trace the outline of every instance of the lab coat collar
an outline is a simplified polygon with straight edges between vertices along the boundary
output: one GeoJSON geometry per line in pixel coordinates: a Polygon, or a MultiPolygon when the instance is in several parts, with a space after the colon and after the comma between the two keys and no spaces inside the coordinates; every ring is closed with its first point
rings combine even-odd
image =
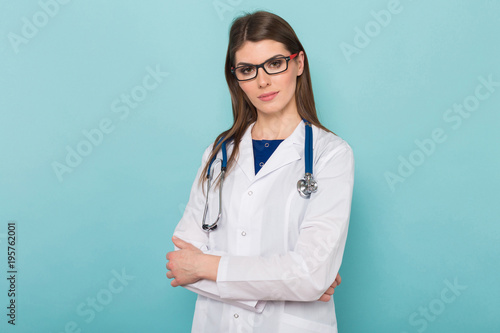
{"type": "Polygon", "coordinates": [[[303,122],[301,121],[291,135],[283,141],[256,175],[255,174],[253,148],[251,132],[255,122],[248,127],[241,140],[239,149],[240,151],[237,159],[237,163],[251,182],[254,182],[272,172],[286,165],[302,158],[304,149],[305,133],[305,127],[303,122]]]}

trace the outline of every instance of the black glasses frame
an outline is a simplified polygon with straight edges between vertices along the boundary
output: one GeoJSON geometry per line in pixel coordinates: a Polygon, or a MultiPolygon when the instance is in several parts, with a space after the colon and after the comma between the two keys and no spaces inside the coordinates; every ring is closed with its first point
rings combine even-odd
{"type": "Polygon", "coordinates": [[[268,75],[272,75],[279,74],[285,72],[288,68],[288,62],[296,57],[299,53],[296,53],[286,57],[284,56],[277,57],[269,59],[262,63],[257,65],[250,64],[248,65],[243,65],[236,67],[231,67],[231,73],[233,74],[237,81],[247,81],[255,79],[257,77],[259,68],[262,68],[268,75]],[[264,66],[265,64],[269,62],[278,59],[285,59],[286,61],[286,65],[285,69],[279,72],[273,73],[269,73],[264,66]],[[247,79],[239,79],[236,75],[236,71],[238,68],[247,67],[251,67],[251,66],[255,67],[256,71],[255,72],[255,76],[251,78],[247,79]]]}

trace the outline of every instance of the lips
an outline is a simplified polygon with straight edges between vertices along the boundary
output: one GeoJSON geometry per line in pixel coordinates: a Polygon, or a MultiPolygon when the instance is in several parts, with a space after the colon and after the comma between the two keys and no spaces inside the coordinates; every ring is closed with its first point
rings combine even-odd
{"type": "Polygon", "coordinates": [[[257,97],[261,100],[264,101],[269,101],[275,98],[279,92],[277,90],[276,92],[272,92],[263,94],[257,97]]]}

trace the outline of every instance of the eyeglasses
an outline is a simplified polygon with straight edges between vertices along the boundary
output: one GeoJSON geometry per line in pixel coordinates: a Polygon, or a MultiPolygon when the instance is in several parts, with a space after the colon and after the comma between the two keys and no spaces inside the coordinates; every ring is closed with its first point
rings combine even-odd
{"type": "Polygon", "coordinates": [[[282,56],[273,58],[268,60],[262,64],[256,65],[247,64],[236,67],[237,68],[232,67],[231,71],[238,81],[246,81],[254,79],[258,73],[258,69],[261,68],[269,75],[278,74],[284,72],[288,69],[288,62],[296,57],[300,53],[296,53],[286,57],[282,56]]]}

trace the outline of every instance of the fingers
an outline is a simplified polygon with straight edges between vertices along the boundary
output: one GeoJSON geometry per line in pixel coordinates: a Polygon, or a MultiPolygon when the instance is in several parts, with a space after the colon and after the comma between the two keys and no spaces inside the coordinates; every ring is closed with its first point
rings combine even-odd
{"type": "Polygon", "coordinates": [[[329,287],[325,292],[318,300],[321,301],[326,302],[330,301],[331,297],[334,293],[334,289],[333,285],[329,287]]]}
{"type": "MultiPolygon", "coordinates": [[[[166,265],[167,271],[166,275],[168,279],[173,279],[170,283],[172,287],[175,287],[180,286],[179,285],[174,276],[174,275],[171,270],[172,268],[172,264],[171,259],[172,261],[172,256],[175,255],[175,251],[171,252],[166,253],[166,258],[168,261],[166,265]]],[[[185,247],[185,244],[189,244],[178,238],[174,236],[172,238],[173,243],[179,248],[181,248],[185,247]]]]}
{"type": "MultiPolygon", "coordinates": [[[[166,275],[168,279],[174,278],[174,276],[171,270],[172,270],[173,266],[172,262],[170,260],[166,265],[167,271],[166,275]]],[[[167,259],[168,261],[169,254],[167,254],[167,259]]]]}
{"type": "Polygon", "coordinates": [[[331,295],[335,294],[334,293],[334,287],[329,287],[325,292],[324,294],[331,295]]]}
{"type": "Polygon", "coordinates": [[[173,258],[173,257],[177,254],[175,253],[179,251],[170,251],[172,252],[168,252],[166,256],[167,261],[168,260],[172,260],[173,258]]]}
{"type": "Polygon", "coordinates": [[[317,300],[324,302],[326,302],[330,301],[331,297],[330,295],[324,294],[317,300]]]}
{"type": "Polygon", "coordinates": [[[337,276],[335,280],[337,283],[337,285],[340,285],[342,280],[340,274],[337,274],[337,276]]]}
{"type": "Polygon", "coordinates": [[[172,287],[176,287],[180,285],[175,278],[172,272],[170,270],[166,272],[168,273],[166,274],[167,278],[172,279],[173,277],[173,279],[170,284],[171,284],[172,287]]]}
{"type": "Polygon", "coordinates": [[[341,280],[341,278],[339,274],[337,274],[336,278],[333,282],[331,286],[332,288],[336,288],[339,284],[340,286],[341,280]]]}
{"type": "Polygon", "coordinates": [[[185,245],[190,243],[187,243],[181,239],[175,236],[172,237],[172,241],[177,247],[181,248],[185,248],[183,247],[187,246],[185,245]]]}
{"type": "Polygon", "coordinates": [[[341,278],[339,274],[337,274],[337,275],[331,286],[330,286],[318,300],[320,301],[327,302],[331,299],[331,297],[334,293],[335,292],[335,288],[341,283],[341,278]]]}
{"type": "Polygon", "coordinates": [[[203,253],[199,249],[190,243],[183,240],[173,235],[172,241],[179,250],[170,252],[167,253],[166,258],[168,261],[166,267],[168,271],[166,275],[168,279],[173,279],[170,284],[174,287],[180,286],[184,284],[190,283],[191,280],[186,280],[186,277],[178,272],[176,272],[176,278],[171,270],[177,268],[177,271],[182,266],[184,262],[193,256],[193,251],[196,252],[203,253]],[[178,276],[182,276],[182,284],[176,279],[180,277],[178,276]]]}

